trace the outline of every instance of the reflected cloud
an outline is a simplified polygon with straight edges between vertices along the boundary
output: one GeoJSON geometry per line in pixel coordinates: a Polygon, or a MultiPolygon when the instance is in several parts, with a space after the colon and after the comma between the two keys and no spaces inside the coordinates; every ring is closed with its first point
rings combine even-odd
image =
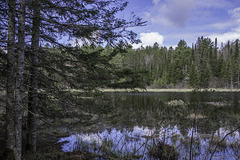
{"type": "MultiPolygon", "coordinates": [[[[175,146],[180,154],[180,158],[188,157],[190,144],[194,151],[200,153],[193,156],[197,159],[201,159],[210,156],[209,150],[210,142],[213,148],[226,135],[230,132],[229,130],[224,128],[219,128],[214,134],[213,140],[211,134],[202,134],[198,133],[196,128],[192,128],[187,131],[187,136],[182,135],[179,128],[177,126],[171,127],[172,126],[165,127],[161,127],[159,130],[135,126],[133,130],[129,131],[126,129],[120,130],[112,129],[111,131],[107,130],[98,133],[82,134],[82,133],[63,138],[61,138],[57,143],[64,142],[68,142],[63,144],[62,149],[65,152],[72,152],[78,150],[78,149],[90,152],[99,153],[101,149],[101,145],[111,144],[108,149],[112,152],[121,153],[119,156],[123,156],[127,154],[134,154],[143,155],[143,160],[144,158],[148,159],[148,152],[149,146],[152,146],[157,141],[162,142],[170,146],[175,146]],[[193,139],[192,145],[190,143],[191,139],[193,139]]],[[[225,139],[224,146],[220,146],[221,148],[216,152],[214,157],[223,157],[234,158],[235,153],[234,149],[227,146],[235,145],[239,145],[240,141],[239,132],[234,132],[225,139]]]]}

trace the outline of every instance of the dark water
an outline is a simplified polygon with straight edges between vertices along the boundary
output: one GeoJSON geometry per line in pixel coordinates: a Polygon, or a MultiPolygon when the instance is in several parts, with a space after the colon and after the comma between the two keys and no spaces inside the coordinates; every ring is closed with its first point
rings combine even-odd
{"type": "Polygon", "coordinates": [[[114,153],[121,157],[133,155],[142,155],[142,159],[152,159],[149,155],[149,151],[160,142],[175,149],[179,154],[178,159],[220,159],[233,160],[240,159],[240,129],[236,129],[240,126],[240,92],[223,92],[215,93],[205,92],[177,93],[106,93],[106,96],[111,100],[105,109],[109,112],[101,115],[91,131],[78,133],[65,138],[61,138],[59,142],[67,141],[62,147],[63,151],[84,150],[102,154],[107,153],[114,153]]]}

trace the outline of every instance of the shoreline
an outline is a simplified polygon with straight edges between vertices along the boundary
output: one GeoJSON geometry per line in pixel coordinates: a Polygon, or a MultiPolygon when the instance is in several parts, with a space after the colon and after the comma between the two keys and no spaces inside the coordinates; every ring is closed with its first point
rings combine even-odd
{"type": "MultiPolygon", "coordinates": [[[[187,88],[185,89],[164,89],[150,88],[142,89],[138,88],[134,89],[113,89],[109,88],[103,89],[104,88],[98,90],[101,90],[99,91],[106,92],[136,92],[145,93],[143,92],[149,93],[153,92],[155,93],[160,92],[158,93],[165,92],[191,92],[195,90],[197,89],[188,89],[187,88]]],[[[240,89],[233,89],[217,88],[210,88],[206,89],[198,89],[196,90],[201,91],[205,91],[222,92],[240,92],[240,89]]]]}

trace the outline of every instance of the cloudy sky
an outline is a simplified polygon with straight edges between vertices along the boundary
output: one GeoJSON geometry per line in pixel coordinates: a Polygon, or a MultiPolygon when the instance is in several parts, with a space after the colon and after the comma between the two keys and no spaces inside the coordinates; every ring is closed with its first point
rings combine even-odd
{"type": "Polygon", "coordinates": [[[161,46],[176,46],[180,39],[184,39],[190,47],[194,42],[195,43],[198,37],[202,36],[211,38],[214,42],[215,37],[217,37],[219,43],[221,42],[225,43],[229,40],[232,41],[238,38],[240,39],[240,0],[129,0],[129,4],[125,11],[126,14],[132,11],[142,18],[147,21],[147,26],[143,27],[134,28],[133,30],[137,33],[143,44],[138,45],[134,45],[135,48],[142,45],[144,46],[148,45],[152,45],[154,42],[158,42],[161,46]]]}

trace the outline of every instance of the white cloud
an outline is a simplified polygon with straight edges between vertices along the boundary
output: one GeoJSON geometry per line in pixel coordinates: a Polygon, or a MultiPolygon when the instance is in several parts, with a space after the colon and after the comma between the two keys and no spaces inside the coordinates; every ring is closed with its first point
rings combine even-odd
{"type": "Polygon", "coordinates": [[[213,40],[216,38],[218,39],[218,43],[220,44],[221,42],[226,43],[229,41],[236,41],[234,40],[239,39],[240,35],[240,32],[225,32],[227,33],[220,34],[218,33],[212,34],[209,36],[207,36],[213,40]]]}
{"type": "Polygon", "coordinates": [[[230,21],[226,21],[228,22],[220,22],[212,24],[209,24],[203,27],[204,28],[208,29],[206,28],[212,28],[216,30],[224,30],[230,27],[232,27],[236,26],[236,22],[230,21]]]}
{"type": "Polygon", "coordinates": [[[140,47],[143,46],[143,47],[150,46],[154,46],[152,45],[156,42],[160,45],[158,46],[163,46],[164,37],[157,32],[152,32],[148,33],[140,33],[140,40],[143,42],[139,44],[133,44],[133,48],[135,48],[135,49],[140,47]]]}
{"type": "Polygon", "coordinates": [[[164,3],[155,3],[154,1],[155,6],[152,8],[151,9],[151,19],[152,23],[156,23],[161,24],[167,26],[181,27],[185,27],[188,21],[191,17],[191,12],[195,5],[195,4],[194,0],[166,0],[166,2],[164,3]]]}
{"type": "Polygon", "coordinates": [[[195,0],[196,6],[198,8],[207,8],[211,9],[216,8],[225,8],[231,6],[232,4],[230,1],[226,0],[195,0]]]}
{"type": "Polygon", "coordinates": [[[206,17],[209,17],[212,13],[212,9],[222,9],[231,7],[234,5],[228,0],[163,0],[151,0],[154,5],[150,10],[149,12],[152,16],[148,16],[150,21],[154,24],[160,24],[164,26],[182,28],[186,26],[190,19],[196,17],[206,19],[206,17]]]}
{"type": "Polygon", "coordinates": [[[208,36],[208,37],[212,39],[217,38],[219,43],[224,42],[222,43],[227,43],[228,40],[232,41],[236,41],[234,40],[239,39],[240,35],[240,7],[238,8],[233,9],[228,12],[232,17],[232,18],[229,23],[232,23],[232,28],[230,28],[230,31],[223,33],[213,33],[208,36]]]}
{"type": "Polygon", "coordinates": [[[171,22],[173,21],[171,21],[166,17],[152,17],[151,20],[152,23],[161,24],[165,26],[173,26],[175,25],[171,22]]]}
{"type": "Polygon", "coordinates": [[[151,18],[151,13],[147,12],[143,12],[144,17],[147,19],[149,19],[150,16],[151,18]]]}
{"type": "Polygon", "coordinates": [[[152,0],[152,2],[155,6],[156,5],[161,1],[159,0],[152,0]]]}
{"type": "Polygon", "coordinates": [[[240,23],[240,7],[233,9],[228,12],[228,13],[232,15],[232,18],[236,20],[236,21],[240,23]]]}
{"type": "Polygon", "coordinates": [[[235,8],[228,11],[228,13],[230,16],[228,19],[222,22],[217,22],[212,24],[208,24],[202,27],[202,29],[207,29],[211,28],[209,29],[220,30],[225,30],[230,29],[235,30],[233,29],[240,25],[240,6],[239,8],[235,8]]]}

